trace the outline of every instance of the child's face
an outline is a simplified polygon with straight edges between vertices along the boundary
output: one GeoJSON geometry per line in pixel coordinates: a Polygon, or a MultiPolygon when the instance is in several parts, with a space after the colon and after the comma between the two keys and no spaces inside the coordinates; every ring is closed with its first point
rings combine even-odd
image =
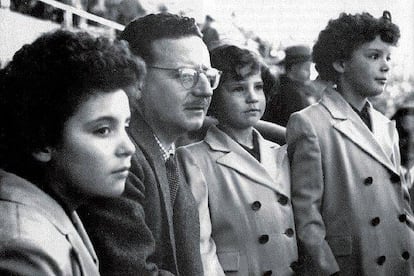
{"type": "Polygon", "coordinates": [[[257,74],[247,77],[241,81],[227,80],[222,84],[219,96],[217,109],[218,119],[220,123],[238,129],[245,129],[254,126],[264,113],[265,105],[265,96],[263,90],[263,82],[259,71],[257,74]]]}
{"type": "Polygon", "coordinates": [[[373,41],[365,43],[355,50],[349,60],[344,61],[344,71],[342,77],[342,87],[355,96],[361,98],[365,98],[378,95],[382,93],[385,87],[389,75],[391,59],[391,54],[394,47],[390,44],[382,41],[378,35],[373,41]]]}
{"type": "Polygon", "coordinates": [[[62,179],[56,183],[58,192],[67,196],[74,192],[88,197],[101,196],[119,196],[124,190],[130,164],[131,156],[136,149],[127,135],[126,128],[129,123],[130,113],[127,96],[123,90],[117,90],[109,93],[97,93],[89,97],[85,102],[81,103],[74,115],[69,118],[64,125],[63,136],[61,144],[52,150],[51,164],[57,176],[62,179]]]}

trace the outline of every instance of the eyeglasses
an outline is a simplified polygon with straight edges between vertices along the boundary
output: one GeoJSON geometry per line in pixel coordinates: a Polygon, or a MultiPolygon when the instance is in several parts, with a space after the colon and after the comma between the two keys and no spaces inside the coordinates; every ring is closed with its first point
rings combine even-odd
{"type": "Polygon", "coordinates": [[[199,80],[200,74],[203,73],[207,78],[209,82],[210,86],[213,90],[217,88],[222,72],[214,68],[189,68],[185,67],[179,68],[168,68],[156,66],[147,66],[150,68],[165,70],[176,71],[180,79],[182,85],[185,89],[189,89],[195,87],[199,80]]]}

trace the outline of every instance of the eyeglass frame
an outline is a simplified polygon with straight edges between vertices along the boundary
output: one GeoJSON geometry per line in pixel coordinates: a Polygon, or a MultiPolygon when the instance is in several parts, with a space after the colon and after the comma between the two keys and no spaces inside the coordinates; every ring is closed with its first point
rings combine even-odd
{"type": "Polygon", "coordinates": [[[188,67],[171,68],[152,65],[147,65],[148,68],[152,68],[162,70],[172,71],[176,71],[179,75],[180,82],[182,86],[186,89],[190,89],[196,86],[199,81],[201,73],[205,74],[209,81],[210,86],[213,90],[217,88],[219,84],[221,75],[222,75],[222,71],[219,70],[215,68],[210,67],[205,69],[201,67],[196,68],[188,67]],[[184,81],[182,75],[183,70],[191,70],[195,71],[196,75],[195,79],[190,87],[188,87],[184,85],[184,81]],[[206,74],[208,70],[212,70],[216,72],[215,75],[217,79],[215,81],[214,85],[212,86],[209,78],[207,74],[206,74]]]}

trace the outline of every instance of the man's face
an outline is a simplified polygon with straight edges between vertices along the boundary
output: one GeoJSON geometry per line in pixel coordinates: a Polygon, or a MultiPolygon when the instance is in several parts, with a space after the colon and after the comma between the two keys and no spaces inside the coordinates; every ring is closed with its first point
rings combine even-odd
{"type": "Polygon", "coordinates": [[[382,93],[385,87],[389,73],[392,49],[395,48],[390,44],[382,41],[378,35],[373,41],[362,44],[361,46],[354,51],[350,59],[344,62],[344,72],[342,77],[343,83],[343,88],[346,88],[354,97],[365,98],[378,95],[382,93]]]}
{"type": "Polygon", "coordinates": [[[309,61],[305,61],[307,62],[303,62],[292,65],[291,70],[291,74],[290,74],[294,80],[299,81],[304,83],[310,80],[310,72],[311,62],[309,61]]]}
{"type": "Polygon", "coordinates": [[[192,36],[176,39],[162,39],[152,42],[153,64],[148,64],[148,73],[146,77],[142,95],[142,102],[144,106],[144,115],[147,121],[156,133],[166,134],[178,136],[188,131],[199,129],[202,125],[213,93],[208,80],[204,74],[200,74],[198,82],[191,88],[184,88],[180,80],[179,75],[176,70],[165,70],[157,68],[152,68],[151,66],[174,69],[183,68],[210,68],[210,58],[207,48],[200,37],[192,36]]]}

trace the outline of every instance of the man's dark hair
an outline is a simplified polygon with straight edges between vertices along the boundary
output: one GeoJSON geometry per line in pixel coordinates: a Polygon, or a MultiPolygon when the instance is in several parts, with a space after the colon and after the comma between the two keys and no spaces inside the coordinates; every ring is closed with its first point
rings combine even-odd
{"type": "Polygon", "coordinates": [[[151,64],[153,62],[152,49],[152,42],[161,39],[170,39],[193,36],[203,37],[193,18],[186,17],[168,13],[160,13],[158,14],[152,14],[136,19],[128,24],[125,29],[120,35],[120,38],[129,42],[130,48],[133,53],[143,58],[147,64],[151,64]]]}
{"type": "Polygon", "coordinates": [[[63,30],[59,30],[41,36],[32,43],[24,46],[15,54],[12,60],[0,73],[0,166],[15,172],[28,169],[36,163],[32,157],[32,153],[47,146],[57,146],[61,141],[64,125],[68,118],[74,114],[81,103],[85,101],[92,95],[99,93],[105,93],[135,85],[141,81],[145,72],[144,62],[129,51],[127,43],[122,41],[112,41],[104,37],[96,38],[84,32],[75,33],[63,30]]]}
{"type": "Polygon", "coordinates": [[[223,72],[222,73],[218,87],[213,94],[209,110],[209,114],[213,116],[217,114],[216,110],[218,103],[220,88],[226,80],[232,79],[233,80],[239,81],[261,72],[262,64],[259,56],[249,50],[240,48],[233,45],[222,45],[210,51],[211,66],[223,72]]]}
{"type": "Polygon", "coordinates": [[[318,39],[313,48],[312,54],[316,69],[323,80],[337,82],[338,74],[332,64],[336,61],[349,59],[354,51],[363,44],[374,40],[379,35],[382,41],[396,46],[400,36],[400,32],[398,26],[391,22],[391,14],[385,10],[383,16],[377,19],[368,13],[364,13],[352,15],[351,14],[341,13],[339,18],[330,20],[325,29],[320,32],[318,39]]]}

